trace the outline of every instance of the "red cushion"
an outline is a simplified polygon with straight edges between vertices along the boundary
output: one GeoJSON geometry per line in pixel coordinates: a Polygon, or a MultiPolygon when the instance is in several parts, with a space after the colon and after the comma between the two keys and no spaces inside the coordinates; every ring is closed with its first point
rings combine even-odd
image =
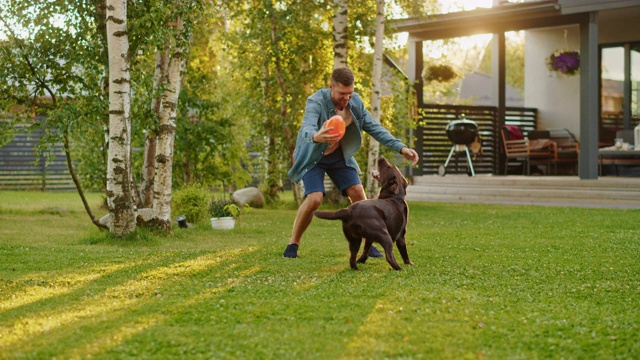
{"type": "Polygon", "coordinates": [[[521,130],[519,126],[511,125],[505,125],[504,127],[506,131],[506,135],[509,141],[510,140],[520,140],[524,139],[524,137],[521,130]]]}

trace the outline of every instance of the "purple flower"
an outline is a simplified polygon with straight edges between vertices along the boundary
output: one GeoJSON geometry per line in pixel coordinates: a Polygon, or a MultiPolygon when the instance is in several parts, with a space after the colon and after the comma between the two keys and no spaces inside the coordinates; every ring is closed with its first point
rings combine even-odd
{"type": "Polygon", "coordinates": [[[557,51],[552,53],[547,60],[547,64],[548,68],[552,71],[558,71],[564,74],[571,75],[576,74],[578,71],[580,63],[579,54],[577,51],[557,51]]]}

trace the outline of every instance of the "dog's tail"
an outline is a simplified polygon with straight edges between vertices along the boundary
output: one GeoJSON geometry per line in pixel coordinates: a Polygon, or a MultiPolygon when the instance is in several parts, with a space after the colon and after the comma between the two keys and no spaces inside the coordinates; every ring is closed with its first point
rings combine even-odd
{"type": "Polygon", "coordinates": [[[346,209],[342,209],[334,212],[316,211],[315,210],[314,215],[319,218],[331,220],[338,220],[336,219],[344,220],[349,218],[349,214],[350,212],[346,209]]]}

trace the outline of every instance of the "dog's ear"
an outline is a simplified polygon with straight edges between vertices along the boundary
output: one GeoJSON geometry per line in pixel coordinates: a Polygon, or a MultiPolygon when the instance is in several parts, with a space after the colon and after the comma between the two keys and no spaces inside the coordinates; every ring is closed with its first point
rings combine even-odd
{"type": "Polygon", "coordinates": [[[406,178],[402,176],[401,179],[402,177],[402,184],[403,188],[407,189],[405,188],[407,188],[409,184],[406,178]]]}
{"type": "Polygon", "coordinates": [[[393,193],[396,194],[398,194],[399,186],[398,182],[396,178],[391,178],[389,181],[388,189],[393,193]]]}

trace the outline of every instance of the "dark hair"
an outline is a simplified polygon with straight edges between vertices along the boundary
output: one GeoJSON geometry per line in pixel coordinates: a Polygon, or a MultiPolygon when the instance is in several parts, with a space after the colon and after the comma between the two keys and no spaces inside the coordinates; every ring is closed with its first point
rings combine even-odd
{"type": "Polygon", "coordinates": [[[354,84],[354,77],[353,72],[348,68],[345,67],[341,68],[336,68],[333,72],[331,78],[332,83],[338,83],[344,86],[350,86],[354,84]]]}

